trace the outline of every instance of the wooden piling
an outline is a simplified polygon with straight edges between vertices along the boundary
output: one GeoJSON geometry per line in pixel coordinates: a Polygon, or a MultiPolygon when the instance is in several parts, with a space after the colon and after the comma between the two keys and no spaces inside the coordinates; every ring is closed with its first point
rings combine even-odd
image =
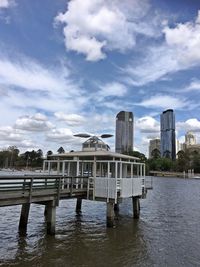
{"type": "Polygon", "coordinates": [[[133,217],[135,218],[139,218],[140,214],[140,202],[139,197],[132,197],[133,211],[133,217]]]}
{"type": "Polygon", "coordinates": [[[76,213],[81,213],[82,203],[82,199],[81,198],[77,198],[76,207],[76,213]]]}
{"type": "Polygon", "coordinates": [[[30,207],[30,203],[24,203],[26,204],[22,204],[21,213],[19,224],[19,230],[24,232],[25,230],[26,232],[28,221],[30,207]]]}
{"type": "Polygon", "coordinates": [[[47,215],[46,213],[47,229],[47,234],[52,235],[56,234],[55,233],[55,229],[56,215],[56,206],[55,201],[49,201],[47,205],[46,206],[47,215]]]}
{"type": "Polygon", "coordinates": [[[114,203],[108,202],[107,205],[107,227],[114,227],[115,225],[115,220],[114,222],[115,217],[114,208],[114,203]]]}
{"type": "Polygon", "coordinates": [[[115,204],[114,205],[114,210],[115,212],[119,212],[119,204],[117,203],[115,204]]]}

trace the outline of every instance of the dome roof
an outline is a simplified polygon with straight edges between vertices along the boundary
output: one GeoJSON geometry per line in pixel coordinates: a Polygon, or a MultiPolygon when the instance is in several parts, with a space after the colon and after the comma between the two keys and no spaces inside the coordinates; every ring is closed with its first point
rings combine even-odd
{"type": "Polygon", "coordinates": [[[82,144],[82,150],[84,151],[88,151],[95,150],[93,151],[100,150],[105,150],[107,151],[109,147],[106,143],[104,143],[101,139],[96,136],[93,136],[91,137],[82,144]]]}
{"type": "Polygon", "coordinates": [[[186,135],[188,136],[186,137],[194,137],[194,136],[193,132],[189,131],[189,133],[188,131],[186,135]]]}

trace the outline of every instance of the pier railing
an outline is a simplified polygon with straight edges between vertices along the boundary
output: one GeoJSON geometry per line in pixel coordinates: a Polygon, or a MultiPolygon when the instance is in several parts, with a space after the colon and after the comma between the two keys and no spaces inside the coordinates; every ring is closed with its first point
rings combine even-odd
{"type": "Polygon", "coordinates": [[[0,206],[20,204],[21,203],[47,200],[53,197],[58,202],[60,198],[64,197],[66,198],[75,196],[81,193],[86,195],[88,186],[88,177],[71,177],[56,175],[47,176],[43,175],[38,175],[32,176],[26,175],[22,176],[18,175],[6,175],[0,178],[0,206]]]}

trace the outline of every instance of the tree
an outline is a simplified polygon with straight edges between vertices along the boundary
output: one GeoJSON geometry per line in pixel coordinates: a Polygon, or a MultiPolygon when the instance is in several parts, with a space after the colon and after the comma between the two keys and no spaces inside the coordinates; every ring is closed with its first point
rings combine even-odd
{"type": "Polygon", "coordinates": [[[47,152],[47,159],[49,159],[49,155],[50,156],[54,153],[50,150],[48,151],[47,152]]]}
{"type": "Polygon", "coordinates": [[[19,149],[15,146],[9,146],[8,148],[1,151],[0,152],[0,167],[5,168],[12,168],[16,166],[17,162],[19,159],[19,149]]]}
{"type": "Polygon", "coordinates": [[[65,151],[63,147],[62,146],[56,151],[60,154],[65,153],[65,151]]]}
{"type": "Polygon", "coordinates": [[[123,153],[126,154],[127,154],[134,157],[138,157],[141,161],[145,162],[147,160],[146,156],[142,153],[138,151],[130,151],[127,153],[123,153]]]}
{"type": "Polygon", "coordinates": [[[151,153],[151,157],[154,159],[156,159],[160,158],[161,154],[159,150],[160,149],[154,148],[156,149],[153,149],[151,153]]]}
{"type": "Polygon", "coordinates": [[[194,169],[195,174],[196,173],[200,173],[200,153],[199,155],[198,151],[194,150],[196,151],[192,151],[190,154],[190,160],[191,158],[190,165],[191,169],[194,169]]]}
{"type": "Polygon", "coordinates": [[[188,155],[185,151],[181,150],[177,153],[176,166],[176,170],[182,172],[182,171],[186,171],[189,167],[189,159],[188,155]]]}

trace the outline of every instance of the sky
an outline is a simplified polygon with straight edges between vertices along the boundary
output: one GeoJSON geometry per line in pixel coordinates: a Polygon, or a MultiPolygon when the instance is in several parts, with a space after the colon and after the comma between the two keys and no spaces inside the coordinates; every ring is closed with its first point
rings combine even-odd
{"type": "MultiPolygon", "coordinates": [[[[81,149],[81,143],[85,140],[72,136],[78,133],[88,133],[92,135],[100,135],[106,133],[115,135],[115,119],[118,112],[122,110],[134,112],[134,149],[148,155],[148,140],[160,137],[160,114],[167,109],[174,109],[176,120],[176,138],[183,142],[186,131],[193,131],[200,143],[200,0],[194,0],[83,0],[0,0],[0,149],[4,149],[10,146],[16,146],[22,151],[43,149],[44,153],[51,149],[55,154],[60,145],[67,151],[81,149]]],[[[115,137],[105,140],[114,151],[115,137]]]]}

